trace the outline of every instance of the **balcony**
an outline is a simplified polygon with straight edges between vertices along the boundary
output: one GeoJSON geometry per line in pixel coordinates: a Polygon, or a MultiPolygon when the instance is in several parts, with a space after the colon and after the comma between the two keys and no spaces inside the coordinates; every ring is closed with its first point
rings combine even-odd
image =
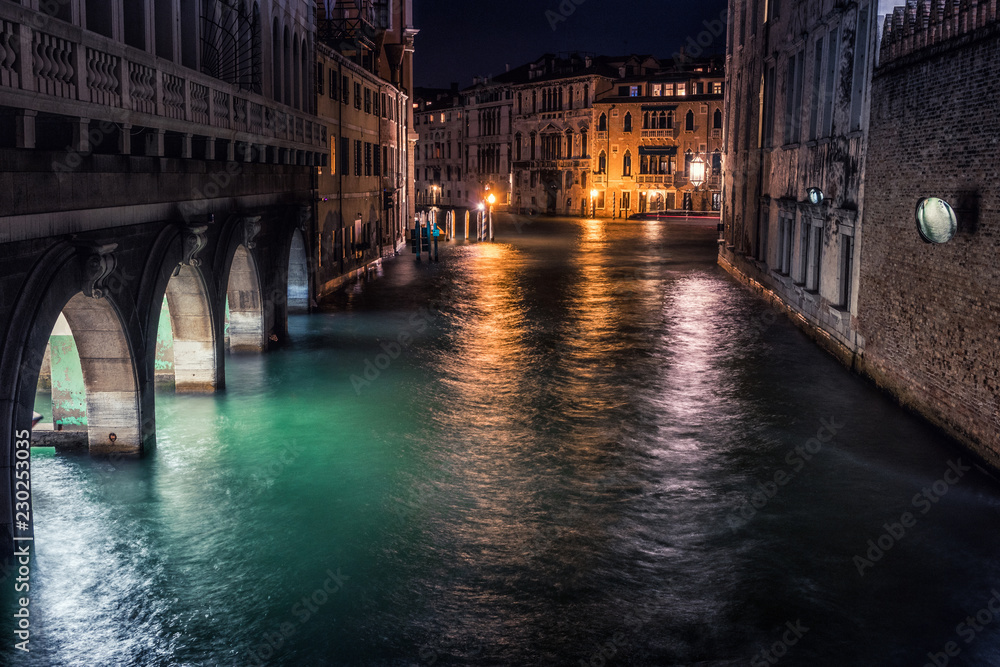
{"type": "Polygon", "coordinates": [[[317,153],[326,149],[326,127],[309,115],[226,82],[90,32],[9,3],[0,3],[0,45],[7,47],[7,57],[0,57],[0,88],[6,106],[81,119],[107,120],[131,123],[158,130],[239,141],[248,144],[268,144],[317,153]]]}
{"type": "Polygon", "coordinates": [[[641,138],[646,139],[675,139],[677,135],[675,129],[643,129],[641,132],[641,138]]]}
{"type": "Polygon", "coordinates": [[[637,176],[637,183],[642,184],[672,186],[674,183],[674,174],[667,174],[645,175],[646,174],[637,176]]]}

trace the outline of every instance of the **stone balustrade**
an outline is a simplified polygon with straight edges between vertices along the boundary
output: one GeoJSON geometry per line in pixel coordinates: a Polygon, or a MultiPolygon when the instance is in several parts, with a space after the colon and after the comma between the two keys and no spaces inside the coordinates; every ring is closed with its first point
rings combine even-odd
{"type": "Polygon", "coordinates": [[[82,119],[103,120],[144,126],[159,130],[279,148],[289,163],[314,164],[326,146],[326,128],[315,117],[215,78],[12,3],[0,2],[0,102],[3,106],[82,119]]]}

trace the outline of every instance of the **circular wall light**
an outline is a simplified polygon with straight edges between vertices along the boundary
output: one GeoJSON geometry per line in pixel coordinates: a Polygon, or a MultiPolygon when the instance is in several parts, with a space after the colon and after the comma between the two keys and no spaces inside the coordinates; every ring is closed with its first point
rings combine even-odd
{"type": "Polygon", "coordinates": [[[955,236],[958,227],[956,215],[952,207],[945,200],[935,197],[923,198],[918,202],[915,215],[918,231],[922,239],[927,243],[940,244],[947,243],[955,236]]]}
{"type": "Polygon", "coordinates": [[[814,205],[818,205],[822,204],[825,200],[825,195],[821,189],[814,187],[812,187],[807,190],[807,198],[810,204],[814,205]]]}

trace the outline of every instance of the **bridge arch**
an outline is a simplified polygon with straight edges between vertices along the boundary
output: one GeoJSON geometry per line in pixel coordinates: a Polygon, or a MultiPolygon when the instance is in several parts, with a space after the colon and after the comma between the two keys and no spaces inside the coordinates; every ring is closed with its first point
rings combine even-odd
{"type": "Polygon", "coordinates": [[[233,252],[227,277],[226,297],[228,305],[228,349],[235,353],[260,353],[266,349],[262,303],[261,280],[258,271],[257,263],[253,255],[243,243],[239,243],[233,252]]]}
{"type": "Polygon", "coordinates": [[[295,229],[290,240],[287,279],[287,301],[289,314],[309,313],[309,273],[307,253],[303,234],[299,229],[295,229]]]}
{"type": "MultiPolygon", "coordinates": [[[[40,258],[22,283],[0,361],[0,404],[17,431],[30,427],[39,374],[50,337],[61,314],[72,333],[82,369],[86,398],[87,437],[90,450],[95,453],[138,453],[155,442],[151,400],[142,390],[145,377],[136,359],[141,358],[144,337],[138,327],[133,295],[128,284],[128,269],[115,266],[114,244],[90,248],[58,243],[40,258]]],[[[12,452],[8,433],[2,437],[4,459],[9,463],[12,452]]]]}

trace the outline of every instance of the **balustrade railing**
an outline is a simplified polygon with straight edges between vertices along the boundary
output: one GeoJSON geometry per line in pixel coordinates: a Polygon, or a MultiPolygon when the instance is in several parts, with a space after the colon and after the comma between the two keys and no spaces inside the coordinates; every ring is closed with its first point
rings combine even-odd
{"type": "MultiPolygon", "coordinates": [[[[121,109],[160,118],[206,126],[187,130],[193,133],[211,135],[212,129],[244,132],[262,137],[290,141],[322,149],[326,134],[318,120],[308,114],[290,109],[261,95],[240,90],[236,86],[89,32],[81,32],[78,28],[12,3],[0,2],[0,88],[24,94],[50,96],[71,104],[59,113],[87,118],[100,118],[104,115],[89,105],[121,109]]],[[[8,97],[8,105],[30,108],[30,97],[8,97]]],[[[136,122],[156,127],[156,118],[138,118],[136,122]]]]}

